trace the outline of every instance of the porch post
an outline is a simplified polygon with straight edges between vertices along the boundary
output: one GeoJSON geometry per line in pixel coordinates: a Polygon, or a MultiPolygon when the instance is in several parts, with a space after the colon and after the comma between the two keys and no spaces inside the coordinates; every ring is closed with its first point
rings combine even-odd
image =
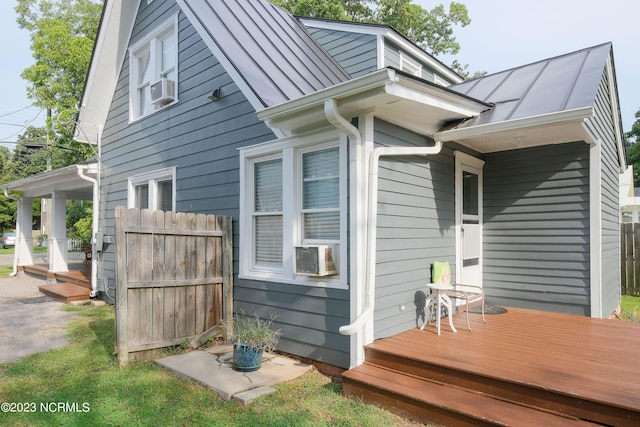
{"type": "Polygon", "coordinates": [[[51,198],[52,202],[49,247],[49,272],[64,272],[68,271],[67,255],[68,251],[66,233],[66,196],[64,192],[60,191],[54,191],[51,198]]]}
{"type": "Polygon", "coordinates": [[[18,204],[16,226],[16,236],[17,238],[15,250],[15,255],[18,266],[33,265],[33,248],[32,225],[33,218],[32,209],[32,205],[33,199],[30,197],[23,197],[19,199],[18,204]]]}

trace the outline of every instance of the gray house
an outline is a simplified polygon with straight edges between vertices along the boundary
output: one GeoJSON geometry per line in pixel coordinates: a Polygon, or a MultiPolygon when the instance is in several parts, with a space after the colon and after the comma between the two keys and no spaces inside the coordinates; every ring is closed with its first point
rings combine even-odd
{"type": "MultiPolygon", "coordinates": [[[[282,329],[280,350],[339,367],[355,366],[363,362],[363,344],[415,327],[433,260],[450,261],[456,282],[483,285],[490,303],[608,318],[619,303],[619,248],[618,175],[625,167],[612,47],[604,44],[467,82],[388,26],[295,18],[264,0],[151,0],[136,2],[107,0],[82,100],[79,122],[80,138],[100,147],[97,228],[107,239],[114,234],[115,206],[230,215],[234,218],[234,309],[251,309],[266,316],[277,314],[277,326],[282,329]]],[[[114,296],[117,240],[94,257],[96,288],[106,300],[114,296]]]]}

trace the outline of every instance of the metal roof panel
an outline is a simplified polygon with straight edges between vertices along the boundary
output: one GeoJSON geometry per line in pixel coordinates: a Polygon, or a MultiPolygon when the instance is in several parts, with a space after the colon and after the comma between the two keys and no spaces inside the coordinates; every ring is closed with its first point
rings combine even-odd
{"type": "Polygon", "coordinates": [[[495,123],[508,120],[535,116],[592,106],[595,102],[595,98],[611,47],[610,42],[589,48],[515,68],[449,87],[454,90],[483,101],[495,104],[494,108],[483,113],[478,117],[466,123],[463,127],[484,124],[495,123]]]}
{"type": "Polygon", "coordinates": [[[185,5],[190,8],[213,40],[237,70],[265,106],[270,106],[306,95],[350,79],[348,75],[329,54],[316,43],[296,18],[265,0],[184,0],[185,5]]]}

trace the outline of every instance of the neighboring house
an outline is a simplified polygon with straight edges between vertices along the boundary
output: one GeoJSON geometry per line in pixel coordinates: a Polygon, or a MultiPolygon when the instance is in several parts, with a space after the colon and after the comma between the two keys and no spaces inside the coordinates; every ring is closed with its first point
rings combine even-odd
{"type": "Polygon", "coordinates": [[[619,230],[618,175],[625,166],[611,44],[604,44],[467,82],[388,26],[295,18],[264,0],[161,0],[134,2],[107,0],[83,97],[79,123],[80,136],[100,146],[99,232],[106,236],[96,261],[97,290],[108,299],[114,295],[116,242],[112,242],[115,206],[123,206],[227,215],[234,217],[234,307],[277,317],[283,351],[343,368],[363,362],[363,344],[415,327],[434,259],[451,262],[455,281],[483,285],[490,303],[607,318],[619,304],[619,230]],[[320,262],[331,271],[322,277],[302,274],[309,265],[296,255],[309,255],[309,247],[321,253],[330,248],[333,263],[320,262]]]}
{"type": "Polygon", "coordinates": [[[640,222],[640,189],[634,187],[633,170],[633,166],[630,165],[620,176],[620,206],[621,222],[630,223],[636,223],[640,222]]]}

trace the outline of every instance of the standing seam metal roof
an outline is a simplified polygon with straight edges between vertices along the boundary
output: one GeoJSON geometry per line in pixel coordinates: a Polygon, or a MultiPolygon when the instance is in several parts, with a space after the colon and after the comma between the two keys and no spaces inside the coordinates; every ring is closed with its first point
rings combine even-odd
{"type": "Polygon", "coordinates": [[[321,47],[312,38],[297,19],[281,9],[264,0],[185,0],[185,4],[190,8],[214,41],[266,107],[297,98],[340,83],[350,79],[348,73],[321,47]]]}
{"type": "Polygon", "coordinates": [[[476,125],[493,123],[592,106],[595,102],[596,95],[611,49],[611,42],[504,71],[477,79],[450,86],[451,89],[477,99],[495,104],[495,107],[483,113],[478,117],[466,123],[466,125],[476,125]]]}

